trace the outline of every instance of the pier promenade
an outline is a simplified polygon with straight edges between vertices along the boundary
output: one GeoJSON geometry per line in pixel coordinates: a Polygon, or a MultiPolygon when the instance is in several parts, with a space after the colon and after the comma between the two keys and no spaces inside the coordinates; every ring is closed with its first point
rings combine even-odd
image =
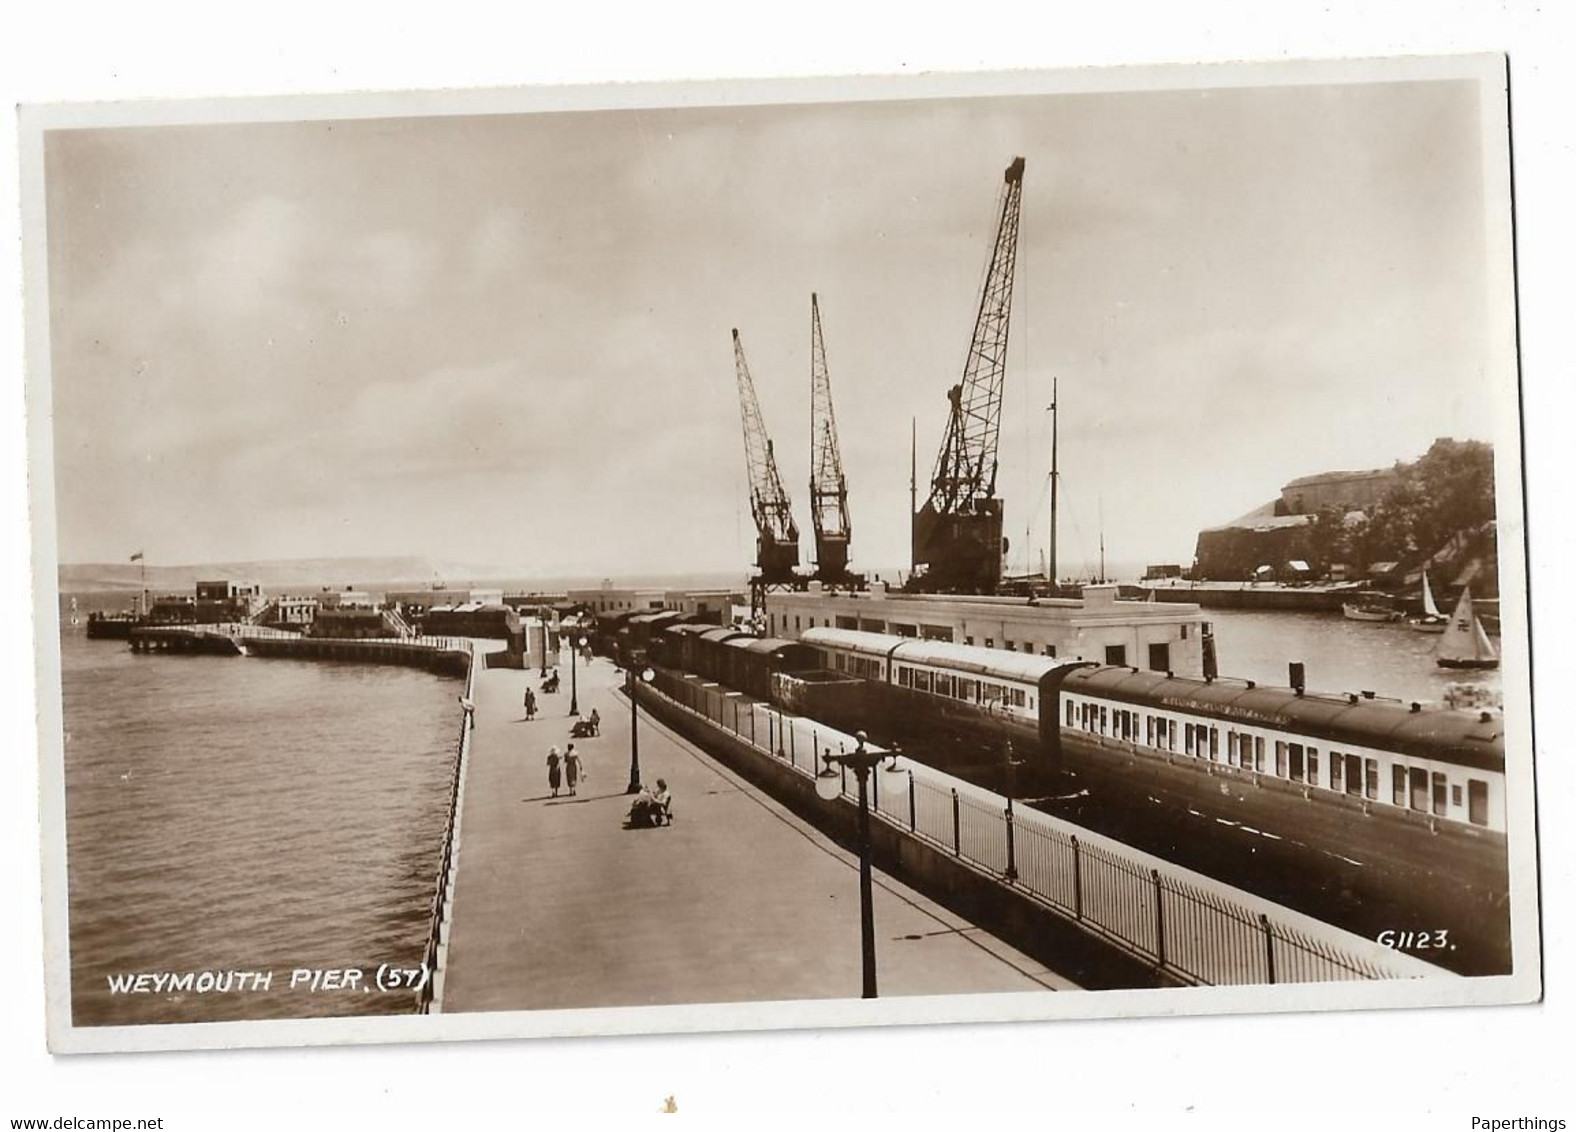
{"type": "MultiPolygon", "coordinates": [[[[624,830],[630,750],[630,710],[614,666],[600,657],[578,671],[579,709],[602,716],[600,738],[570,740],[570,671],[562,666],[563,691],[542,696],[536,671],[479,668],[446,955],[436,1006],[443,1013],[859,997],[860,987],[858,860],[771,798],[641,711],[640,762],[644,782],[664,778],[673,792],[675,824],[660,829],[624,830]],[[545,762],[548,749],[574,741],[589,771],[576,796],[550,797],[545,762]],[[538,688],[539,717],[526,723],[521,700],[526,687],[538,688]]],[[[914,891],[877,873],[874,908],[881,996],[1069,989],[1073,984],[914,891]]]]}

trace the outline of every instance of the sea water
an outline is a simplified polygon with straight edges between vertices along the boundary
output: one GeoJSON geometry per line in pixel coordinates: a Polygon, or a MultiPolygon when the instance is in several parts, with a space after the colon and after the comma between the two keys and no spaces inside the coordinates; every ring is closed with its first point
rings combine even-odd
{"type": "Polygon", "coordinates": [[[135,654],[124,640],[89,640],[67,613],[61,627],[72,1013],[77,1025],[409,1013],[415,1006],[410,990],[290,988],[291,972],[419,967],[426,940],[460,720],[459,682],[407,668],[189,654],[135,654]],[[128,977],[273,971],[269,988],[178,986],[118,993],[128,977]]]}

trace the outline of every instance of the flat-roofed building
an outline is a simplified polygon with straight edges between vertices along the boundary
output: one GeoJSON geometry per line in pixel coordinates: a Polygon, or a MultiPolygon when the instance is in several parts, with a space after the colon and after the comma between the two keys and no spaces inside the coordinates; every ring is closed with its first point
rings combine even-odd
{"type": "Polygon", "coordinates": [[[1203,676],[1203,637],[1212,630],[1197,604],[1117,600],[1116,586],[1087,586],[1080,599],[1060,599],[889,593],[879,582],[863,592],[826,592],[813,582],[808,591],[769,593],[766,597],[766,635],[793,640],[812,626],[852,629],[1014,651],[1124,665],[1194,677],[1203,676]]]}
{"type": "Polygon", "coordinates": [[[673,590],[664,594],[664,608],[682,613],[688,618],[719,625],[731,624],[734,606],[748,604],[747,595],[741,591],[725,590],[673,590]]]}
{"type": "Polygon", "coordinates": [[[584,606],[594,614],[603,615],[660,610],[667,608],[665,603],[669,590],[659,587],[615,588],[608,582],[595,589],[571,590],[567,592],[567,603],[572,606],[584,606]]]}

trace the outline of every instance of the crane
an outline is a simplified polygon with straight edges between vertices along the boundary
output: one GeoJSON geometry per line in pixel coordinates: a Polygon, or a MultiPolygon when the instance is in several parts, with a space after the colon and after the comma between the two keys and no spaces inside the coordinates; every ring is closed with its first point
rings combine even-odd
{"type": "Polygon", "coordinates": [[[961,383],[949,389],[949,417],[931,481],[929,497],[912,518],[913,563],[921,588],[935,591],[991,593],[999,586],[1005,542],[1002,536],[1002,501],[995,496],[999,434],[1025,161],[1019,156],[1006,168],[1001,194],[998,227],[961,383]]]}
{"type": "Polygon", "coordinates": [[[749,478],[751,511],[757,530],[756,575],[751,579],[752,613],[759,615],[764,607],[764,594],[768,589],[793,585],[796,580],[795,569],[799,561],[799,532],[793,517],[791,503],[779,475],[771,441],[766,431],[738,330],[732,332],[737,381],[749,478]]]}
{"type": "Polygon", "coordinates": [[[815,578],[825,584],[861,585],[864,579],[848,573],[847,566],[851,534],[846,483],[841,461],[817,295],[811,294],[811,463],[810,496],[816,551],[815,578]]]}

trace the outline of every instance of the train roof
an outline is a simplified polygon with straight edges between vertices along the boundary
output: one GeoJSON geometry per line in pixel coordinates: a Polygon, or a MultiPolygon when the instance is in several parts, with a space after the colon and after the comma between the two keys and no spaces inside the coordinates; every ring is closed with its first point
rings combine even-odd
{"type": "Polygon", "coordinates": [[[748,636],[734,629],[718,627],[706,630],[699,635],[699,639],[712,642],[725,641],[735,637],[748,636]]]}
{"type": "Polygon", "coordinates": [[[669,624],[662,626],[663,631],[691,636],[699,636],[717,629],[717,626],[685,622],[685,623],[669,624]]]}
{"type": "Polygon", "coordinates": [[[809,646],[802,643],[781,638],[764,638],[740,637],[723,642],[729,646],[742,648],[752,652],[770,655],[784,654],[789,650],[808,650],[809,646]]]}
{"type": "Polygon", "coordinates": [[[1487,771],[1504,771],[1503,721],[1493,715],[1434,708],[1414,710],[1408,705],[1387,701],[1298,694],[1289,689],[1252,687],[1234,682],[1208,682],[1111,666],[1099,666],[1070,673],[1063,689],[1135,704],[1168,707],[1241,723],[1265,725],[1338,744],[1377,747],[1419,757],[1440,759],[1487,771]]]}
{"type": "Polygon", "coordinates": [[[807,630],[800,635],[801,642],[863,654],[934,665],[994,678],[1038,684],[1046,674],[1058,668],[1078,662],[990,648],[859,631],[821,627],[807,630]]]}
{"type": "Polygon", "coordinates": [[[850,652],[885,658],[890,654],[895,647],[912,639],[865,631],[822,627],[813,627],[801,633],[798,640],[809,645],[837,648],[850,652]]]}
{"type": "Polygon", "coordinates": [[[637,614],[629,618],[629,624],[653,624],[675,620],[685,616],[681,611],[673,610],[661,610],[637,614]]]}

